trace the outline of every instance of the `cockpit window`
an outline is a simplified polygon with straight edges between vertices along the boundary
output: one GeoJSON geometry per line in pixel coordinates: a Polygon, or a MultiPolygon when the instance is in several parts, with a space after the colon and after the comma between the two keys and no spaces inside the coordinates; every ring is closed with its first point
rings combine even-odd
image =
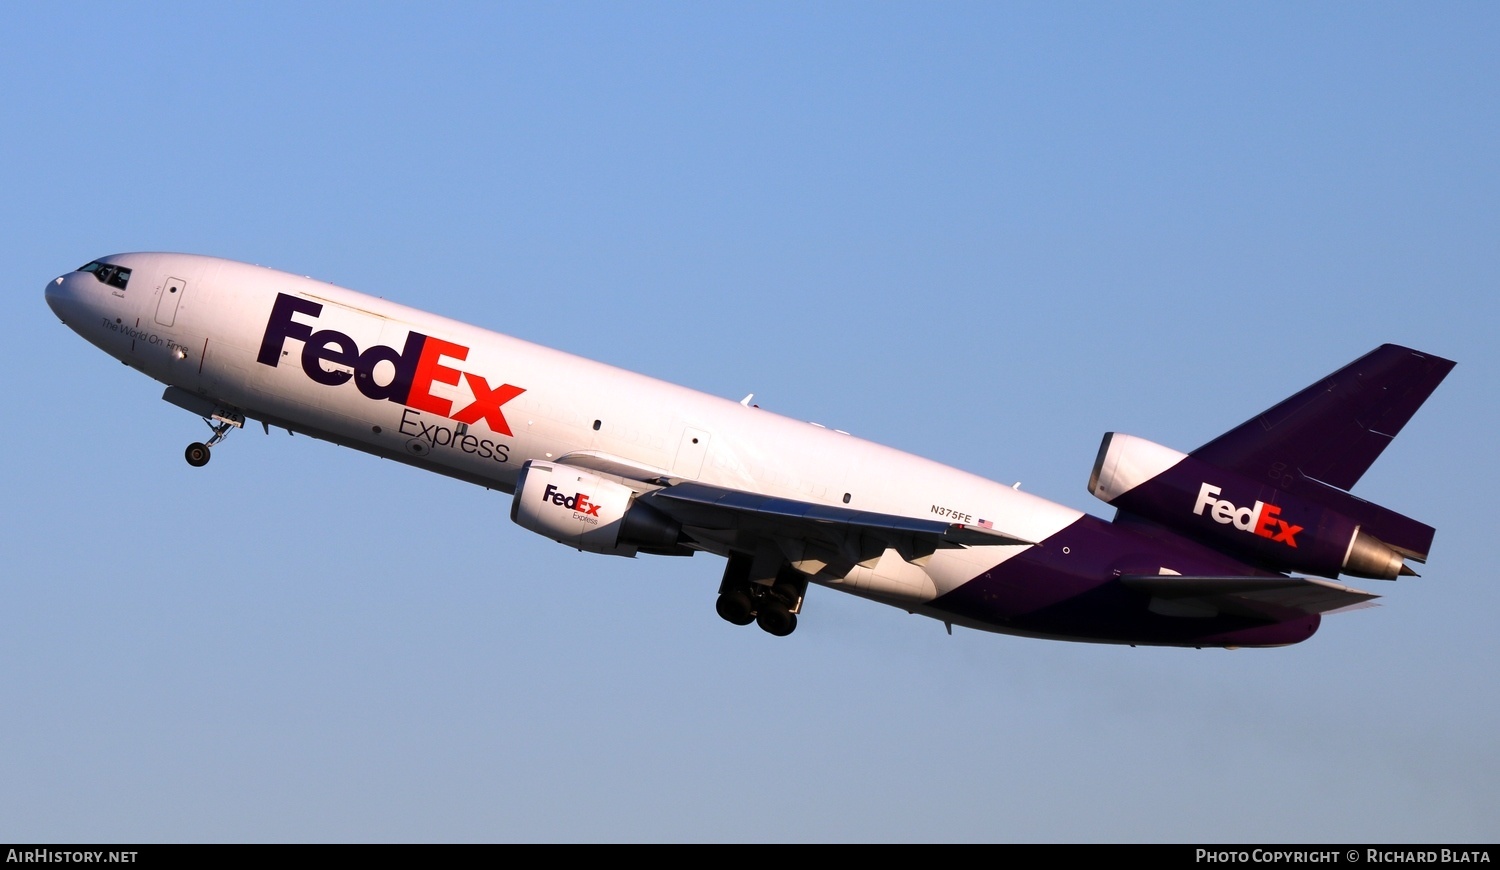
{"type": "Polygon", "coordinates": [[[125,289],[131,275],[131,269],[112,265],[97,261],[93,261],[81,267],[77,271],[92,273],[96,279],[111,286],[121,289],[125,289]]]}

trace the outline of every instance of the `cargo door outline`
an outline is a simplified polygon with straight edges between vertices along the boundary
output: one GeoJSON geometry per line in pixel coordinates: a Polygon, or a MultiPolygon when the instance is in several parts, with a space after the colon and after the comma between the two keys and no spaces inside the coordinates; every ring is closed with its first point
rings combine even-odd
{"type": "Polygon", "coordinates": [[[182,279],[169,277],[162,288],[155,316],[156,322],[161,325],[169,327],[174,326],[179,304],[186,289],[186,282],[182,279]]]}

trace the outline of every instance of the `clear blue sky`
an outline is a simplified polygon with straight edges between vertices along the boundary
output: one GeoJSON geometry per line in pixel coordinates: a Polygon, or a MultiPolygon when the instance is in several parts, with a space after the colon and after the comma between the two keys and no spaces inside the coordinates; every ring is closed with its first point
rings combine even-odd
{"type": "Polygon", "coordinates": [[[16,301],[6,339],[0,603],[0,841],[1493,841],[1500,839],[1500,582],[1496,578],[1497,327],[1500,323],[1500,7],[1484,3],[30,4],[8,10],[0,64],[5,273],[16,301]],[[181,461],[203,424],[159,400],[161,387],[102,355],[57,322],[41,299],[46,281],[97,256],[127,250],[177,250],[232,257],[311,275],[702,389],[852,431],[1108,517],[1084,489],[1101,433],[1121,430],[1188,450],[1384,341],[1405,343],[1460,363],[1355,492],[1437,526],[1436,548],[1420,579],[1355,584],[1386,594],[1381,607],[1329,618],[1309,643],[1273,651],[1188,651],[1063,644],[966,631],[816,588],[792,638],[728,626],[712,610],[720,559],[614,559],[577,553],[510,524],[506,497],[307,439],[237,432],[201,471],[181,461]]]}

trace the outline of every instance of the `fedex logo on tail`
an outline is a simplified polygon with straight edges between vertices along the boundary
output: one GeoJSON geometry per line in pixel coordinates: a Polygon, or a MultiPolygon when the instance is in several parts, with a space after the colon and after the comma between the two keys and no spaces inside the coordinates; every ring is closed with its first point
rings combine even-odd
{"type": "Polygon", "coordinates": [[[359,391],[368,398],[389,401],[471,425],[483,419],[491,431],[508,436],[513,435],[501,407],[526,390],[506,383],[493,388],[483,376],[445,365],[443,361],[465,362],[470,348],[410,331],[401,350],[378,344],[362,351],[351,337],[334,329],[314,330],[313,325],[293,319],[298,315],[314,319],[322,313],[323,304],[283,293],[278,295],[267,323],[256,362],[277,368],[287,339],[302,341],[301,368],[310,380],[326,386],[339,386],[353,379],[359,391]],[[431,393],[433,384],[457,386],[462,378],[474,398],[470,403],[454,410],[454,402],[431,393]],[[390,363],[394,374],[382,384],[375,377],[376,366],[382,362],[390,363]],[[323,363],[351,368],[353,372],[324,369],[323,363]]]}
{"type": "Polygon", "coordinates": [[[1303,530],[1302,526],[1293,525],[1279,518],[1281,510],[1279,506],[1256,501],[1253,507],[1238,507],[1226,499],[1218,499],[1222,488],[1203,482],[1193,512],[1201,517],[1206,509],[1216,522],[1222,524],[1233,524],[1236,529],[1284,543],[1293,548],[1297,547],[1295,535],[1303,530]]]}

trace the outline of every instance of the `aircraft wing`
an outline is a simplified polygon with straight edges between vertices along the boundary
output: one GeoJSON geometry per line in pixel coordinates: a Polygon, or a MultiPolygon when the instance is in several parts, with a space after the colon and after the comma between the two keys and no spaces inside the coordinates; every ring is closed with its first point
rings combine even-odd
{"type": "Polygon", "coordinates": [[[684,482],[650,493],[650,504],[687,526],[732,528],[757,527],[773,533],[785,533],[793,536],[823,538],[856,533],[892,538],[912,538],[935,546],[1029,545],[1035,542],[1011,536],[987,527],[871,512],[752,493],[693,482],[684,482]]]}
{"type": "Polygon", "coordinates": [[[808,542],[851,555],[854,563],[878,555],[889,547],[914,560],[941,548],[1006,545],[1032,545],[1036,543],[986,526],[879,513],[759,494],[691,481],[672,482],[669,472],[596,451],[579,451],[562,456],[557,462],[655,485],[668,484],[643,494],[640,499],[701,536],[707,536],[736,549],[753,550],[760,540],[786,540],[808,542]]]}
{"type": "Polygon", "coordinates": [[[1127,575],[1120,578],[1124,585],[1150,594],[1182,609],[1199,609],[1207,616],[1209,611],[1256,618],[1282,619],[1288,609],[1316,615],[1366,605],[1380,596],[1323,579],[1293,576],[1193,576],[1175,575],[1127,575]]]}

